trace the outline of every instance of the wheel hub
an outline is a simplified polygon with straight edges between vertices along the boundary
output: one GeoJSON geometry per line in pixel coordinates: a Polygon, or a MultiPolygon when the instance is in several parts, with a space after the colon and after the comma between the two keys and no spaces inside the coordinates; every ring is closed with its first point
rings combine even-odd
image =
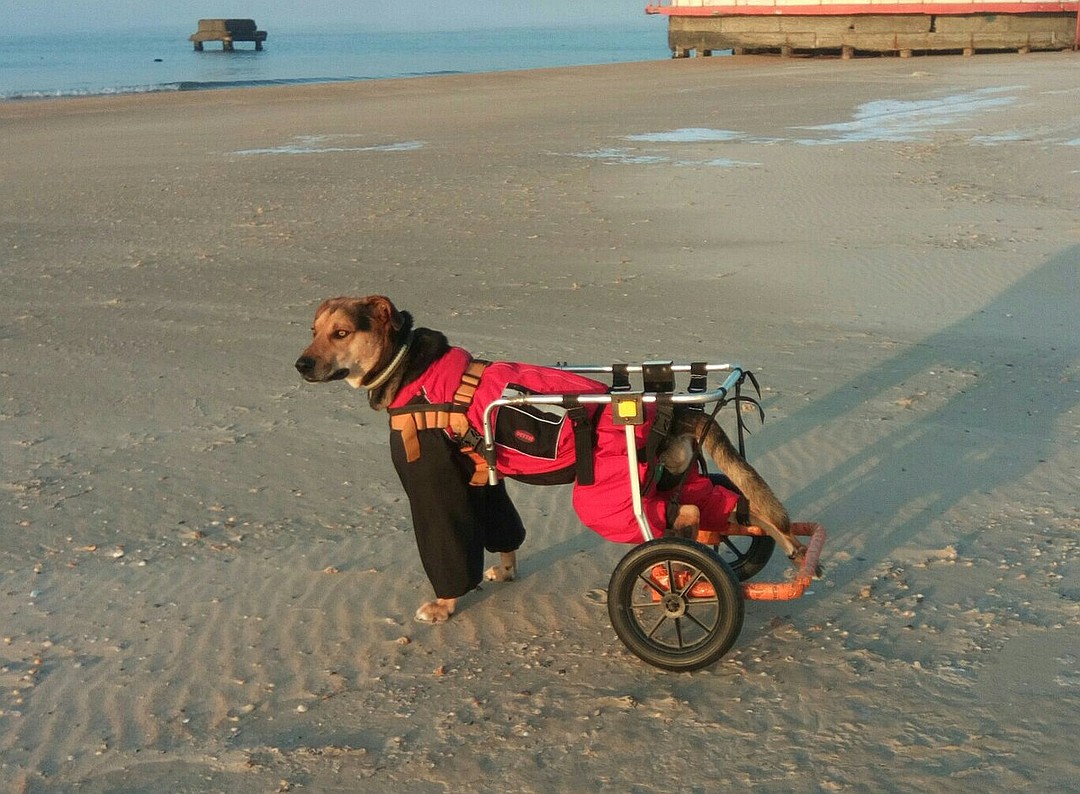
{"type": "Polygon", "coordinates": [[[676,593],[667,593],[662,600],[662,604],[666,612],[668,617],[675,618],[681,617],[686,613],[687,603],[685,598],[676,593]]]}

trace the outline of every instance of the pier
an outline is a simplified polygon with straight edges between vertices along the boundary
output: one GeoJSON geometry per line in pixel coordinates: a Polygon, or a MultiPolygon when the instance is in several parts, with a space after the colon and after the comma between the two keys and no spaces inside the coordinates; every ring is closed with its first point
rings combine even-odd
{"type": "Polygon", "coordinates": [[[645,13],[669,16],[668,42],[673,57],[707,56],[723,50],[740,54],[777,52],[785,56],[800,54],[837,54],[848,59],[859,53],[883,53],[909,57],[917,53],[952,52],[970,56],[977,52],[1075,49],[1080,33],[1077,1],[1013,0],[1006,2],[986,2],[967,0],[940,0],[933,2],[883,0],[651,0],[645,13]]]}
{"type": "Polygon", "coordinates": [[[267,31],[258,30],[255,22],[251,19],[200,19],[198,23],[198,30],[188,38],[193,42],[195,51],[203,51],[205,41],[221,41],[223,51],[233,51],[235,42],[254,42],[256,51],[261,51],[267,36],[267,31]]]}

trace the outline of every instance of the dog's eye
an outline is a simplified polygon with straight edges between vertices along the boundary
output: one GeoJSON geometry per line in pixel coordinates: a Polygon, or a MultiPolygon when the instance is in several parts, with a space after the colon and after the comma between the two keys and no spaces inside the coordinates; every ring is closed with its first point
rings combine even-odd
{"type": "Polygon", "coordinates": [[[348,330],[343,329],[339,329],[333,332],[333,336],[338,339],[346,338],[349,334],[348,330]]]}

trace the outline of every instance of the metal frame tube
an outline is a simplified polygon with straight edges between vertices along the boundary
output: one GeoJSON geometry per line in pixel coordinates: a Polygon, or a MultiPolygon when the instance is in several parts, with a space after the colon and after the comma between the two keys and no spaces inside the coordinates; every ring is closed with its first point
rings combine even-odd
{"type": "Polygon", "coordinates": [[[644,540],[648,542],[654,539],[652,531],[644,512],[641,492],[636,439],[634,425],[625,425],[625,433],[633,510],[644,540]]]}
{"type": "MultiPolygon", "coordinates": [[[[577,405],[610,405],[613,399],[631,394],[640,394],[643,403],[656,403],[659,395],[654,392],[631,392],[566,395],[568,394],[534,394],[494,400],[485,407],[482,415],[483,447],[482,452],[489,466],[488,480],[491,485],[497,484],[498,478],[492,417],[495,410],[504,406],[535,405],[552,405],[566,407],[577,405]]],[[[743,377],[745,371],[737,364],[708,364],[706,370],[711,371],[725,371],[729,372],[723,383],[715,390],[698,393],[680,393],[664,394],[662,398],[678,405],[702,405],[723,400],[743,377]]],[[[627,427],[627,455],[630,462],[631,481],[635,512],[644,537],[648,540],[652,539],[651,531],[642,511],[639,480],[637,470],[637,453],[632,425],[627,427]]],[[[610,373],[614,368],[610,365],[559,365],[559,369],[579,373],[610,373]]],[[[692,365],[672,364],[672,372],[690,372],[692,365]]],[[[627,371],[640,373],[643,365],[629,365],[627,371]]]]}

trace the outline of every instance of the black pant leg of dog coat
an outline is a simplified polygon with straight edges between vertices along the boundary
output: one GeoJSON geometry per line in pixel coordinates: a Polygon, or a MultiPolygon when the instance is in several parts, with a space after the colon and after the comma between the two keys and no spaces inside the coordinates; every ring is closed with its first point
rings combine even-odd
{"type": "Polygon", "coordinates": [[[483,542],[486,549],[492,553],[516,551],[524,542],[526,531],[519,515],[506,489],[504,481],[500,481],[494,486],[470,486],[470,491],[475,503],[483,533],[483,542]]]}
{"type": "Polygon", "coordinates": [[[524,527],[502,484],[494,487],[469,485],[473,464],[456,446],[443,430],[419,431],[420,456],[408,463],[400,433],[391,432],[391,456],[409,500],[417,545],[422,564],[438,598],[456,598],[475,588],[482,580],[485,545],[494,552],[515,550],[524,538],[524,527]]]}

